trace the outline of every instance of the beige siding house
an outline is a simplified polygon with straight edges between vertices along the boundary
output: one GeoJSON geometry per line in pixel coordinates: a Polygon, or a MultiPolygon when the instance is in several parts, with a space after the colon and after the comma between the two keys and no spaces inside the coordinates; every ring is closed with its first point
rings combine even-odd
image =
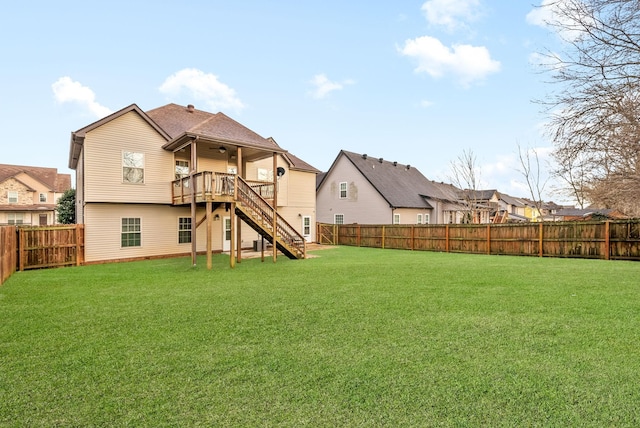
{"type": "Polygon", "coordinates": [[[364,224],[429,224],[458,223],[462,221],[464,207],[459,199],[460,190],[446,183],[437,183],[427,179],[414,167],[369,156],[342,150],[335,159],[329,170],[317,181],[316,196],[317,221],[322,223],[345,224],[355,223],[364,224]]]}
{"type": "Polygon", "coordinates": [[[232,266],[241,256],[241,249],[250,247],[263,238],[276,245],[279,250],[290,258],[304,258],[305,242],[314,240],[315,228],[305,229],[305,218],[315,223],[315,199],[308,196],[314,194],[316,169],[279,147],[273,139],[260,136],[222,113],[215,114],[188,107],[171,104],[145,112],[134,104],[71,134],[69,166],[77,172],[77,221],[85,224],[85,258],[87,263],[191,254],[195,263],[197,253],[207,253],[209,264],[211,252],[230,251],[232,266]]]}
{"type": "Polygon", "coordinates": [[[0,164],[0,225],[22,225],[43,226],[57,224],[56,203],[63,193],[71,188],[71,176],[67,174],[58,174],[57,169],[40,167],[0,164]]]}

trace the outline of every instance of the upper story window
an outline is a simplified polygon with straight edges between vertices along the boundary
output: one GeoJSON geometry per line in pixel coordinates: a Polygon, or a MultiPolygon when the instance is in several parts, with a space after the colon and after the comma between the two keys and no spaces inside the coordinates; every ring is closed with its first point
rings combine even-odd
{"type": "Polygon", "coordinates": [[[44,203],[48,202],[47,201],[47,197],[46,193],[40,193],[39,196],[39,202],[44,203]]]}
{"type": "Polygon", "coordinates": [[[424,217],[424,224],[429,224],[430,222],[430,214],[425,214],[424,217]]]}
{"type": "Polygon", "coordinates": [[[260,181],[273,181],[273,170],[262,168],[257,168],[257,180],[260,181]]]}
{"type": "Polygon", "coordinates": [[[346,199],[348,195],[347,194],[347,182],[340,182],[339,185],[339,198],[342,199],[346,199]]]}
{"type": "Polygon", "coordinates": [[[123,183],[132,183],[139,184],[144,183],[144,154],[142,153],[130,152],[124,151],[122,156],[123,176],[123,183]]]}
{"type": "Polygon", "coordinates": [[[7,198],[8,196],[8,203],[18,203],[18,192],[16,191],[8,191],[7,198]]]}
{"type": "Polygon", "coordinates": [[[189,170],[189,162],[185,160],[176,160],[175,163],[175,177],[176,179],[180,179],[188,176],[190,171],[189,170]]]}
{"type": "Polygon", "coordinates": [[[423,218],[422,214],[417,214],[417,224],[422,224],[423,218]]]}

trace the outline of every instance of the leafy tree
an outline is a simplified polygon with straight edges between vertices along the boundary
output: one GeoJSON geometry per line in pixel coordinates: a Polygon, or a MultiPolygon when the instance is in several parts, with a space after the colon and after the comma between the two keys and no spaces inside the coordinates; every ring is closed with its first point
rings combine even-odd
{"type": "Polygon", "coordinates": [[[58,215],[58,222],[64,224],[75,224],[76,220],[76,193],[75,189],[68,189],[59,199],[56,208],[58,215]]]}

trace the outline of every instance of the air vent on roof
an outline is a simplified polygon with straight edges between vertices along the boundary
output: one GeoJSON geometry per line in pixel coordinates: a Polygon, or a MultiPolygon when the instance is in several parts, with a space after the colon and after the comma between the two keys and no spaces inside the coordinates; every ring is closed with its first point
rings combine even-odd
{"type": "Polygon", "coordinates": [[[367,158],[367,154],[363,154],[362,157],[362,158],[366,160],[367,158]]]}
{"type": "Polygon", "coordinates": [[[188,112],[193,113],[193,112],[195,108],[193,104],[189,104],[188,106],[187,104],[187,110],[188,112]]]}
{"type": "Polygon", "coordinates": [[[398,162],[396,161],[394,161],[393,164],[395,166],[397,166],[398,162]]]}
{"type": "Polygon", "coordinates": [[[407,171],[408,170],[410,169],[410,165],[408,164],[406,167],[407,171]]]}
{"type": "Polygon", "coordinates": [[[378,159],[380,163],[383,163],[383,158],[382,157],[378,159]]]}

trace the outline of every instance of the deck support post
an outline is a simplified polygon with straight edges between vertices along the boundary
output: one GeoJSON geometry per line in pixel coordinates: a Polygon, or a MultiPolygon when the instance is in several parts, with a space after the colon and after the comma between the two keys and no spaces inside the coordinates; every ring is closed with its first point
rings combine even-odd
{"type": "Polygon", "coordinates": [[[277,166],[278,154],[274,152],[273,155],[273,183],[274,187],[273,200],[273,216],[272,245],[272,253],[273,262],[275,263],[277,259],[277,198],[278,190],[277,183],[278,185],[277,166]]]}
{"type": "Polygon", "coordinates": [[[196,183],[194,179],[194,175],[197,171],[197,144],[198,136],[192,140],[190,149],[191,151],[191,157],[190,180],[189,180],[191,192],[191,225],[192,223],[191,249],[192,265],[196,267],[197,255],[197,248],[195,228],[196,228],[196,193],[197,195],[196,183]]]}
{"type": "MultiPolygon", "coordinates": [[[[238,215],[237,220],[236,230],[237,256],[237,262],[241,264],[242,258],[242,220],[238,215]]],[[[237,166],[236,175],[242,178],[247,178],[243,175],[242,160],[242,148],[238,146],[237,151],[237,166]]]]}
{"type": "Polygon", "coordinates": [[[230,261],[230,267],[234,269],[236,261],[235,258],[235,244],[236,238],[235,234],[236,230],[236,215],[235,213],[236,203],[232,201],[230,212],[230,220],[231,230],[230,255],[229,253],[230,261]]]}
{"type": "MultiPolygon", "coordinates": [[[[208,271],[212,269],[212,202],[207,200],[206,205],[206,231],[207,235],[206,246],[207,267],[208,271]]],[[[195,229],[196,228],[192,228],[192,236],[195,229]]]]}

